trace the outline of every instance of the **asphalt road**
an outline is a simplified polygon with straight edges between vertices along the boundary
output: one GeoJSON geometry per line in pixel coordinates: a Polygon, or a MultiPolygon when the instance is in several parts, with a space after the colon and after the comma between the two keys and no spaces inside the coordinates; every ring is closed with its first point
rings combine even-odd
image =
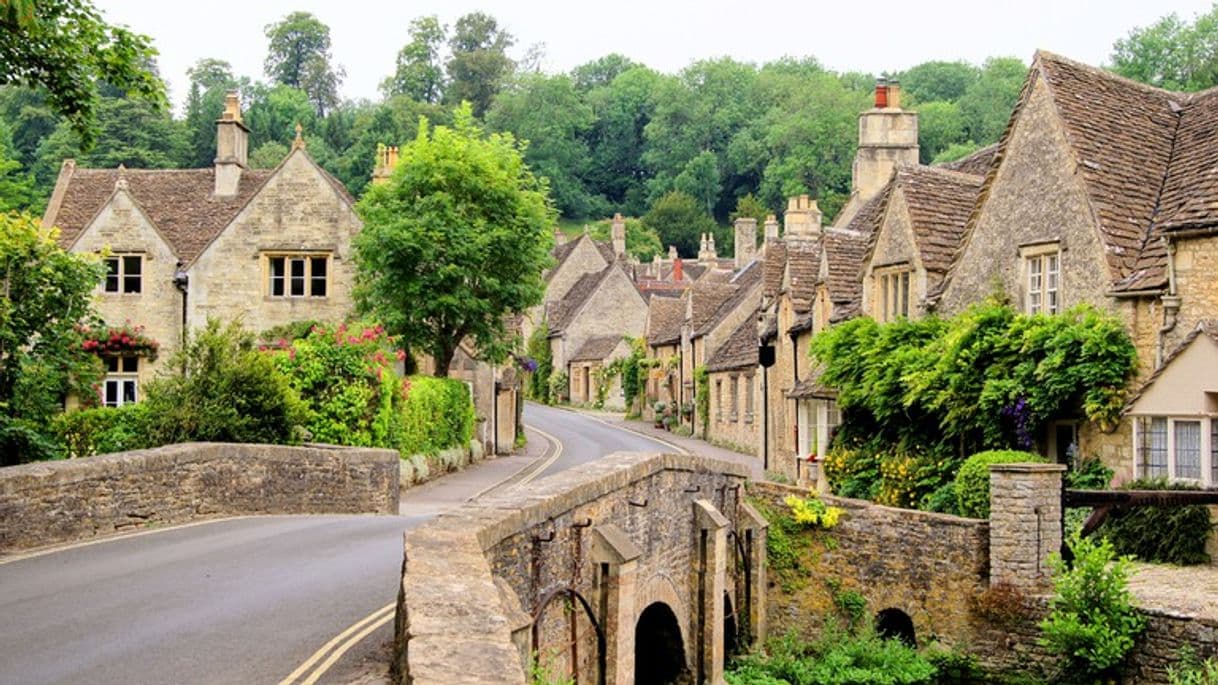
{"type": "MultiPolygon", "coordinates": [[[[147,683],[279,683],[333,637],[396,599],[403,533],[431,516],[287,516],[230,519],[117,538],[0,564],[0,683],[19,685],[50,683],[142,684],[147,683]]],[[[616,451],[652,451],[669,449],[644,437],[565,411],[529,404],[525,422],[561,440],[562,453],[539,478],[616,451]]],[[[392,621],[371,633],[327,672],[320,682],[345,682],[355,664],[391,637],[392,621]]],[[[404,502],[434,496],[425,488],[404,494],[404,502]]],[[[469,496],[489,485],[470,478],[469,496]]]]}

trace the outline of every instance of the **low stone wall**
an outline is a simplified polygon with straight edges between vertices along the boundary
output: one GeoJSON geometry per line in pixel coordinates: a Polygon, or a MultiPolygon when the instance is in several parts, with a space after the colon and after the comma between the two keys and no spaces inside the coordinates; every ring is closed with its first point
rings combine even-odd
{"type": "MultiPolygon", "coordinates": [[[[825,617],[837,614],[833,595],[846,591],[857,591],[868,600],[868,619],[884,609],[899,609],[911,618],[919,641],[934,636],[946,644],[966,645],[975,633],[970,601],[989,585],[989,527],[986,521],[882,506],[867,501],[821,496],[825,503],[845,510],[837,526],[814,536],[809,548],[801,554],[802,573],[785,579],[770,561],[768,611],[768,633],[779,636],[792,629],[806,636],[817,636],[825,617]]],[[[765,482],[749,482],[748,495],[772,515],[789,511],[783,500],[788,496],[808,497],[808,489],[765,482]]]]}
{"type": "Polygon", "coordinates": [[[140,527],[181,523],[208,517],[262,514],[397,513],[399,496],[399,458],[395,451],[377,449],[206,443],[189,443],[66,461],[34,463],[0,469],[0,553],[91,538],[140,527]]]}

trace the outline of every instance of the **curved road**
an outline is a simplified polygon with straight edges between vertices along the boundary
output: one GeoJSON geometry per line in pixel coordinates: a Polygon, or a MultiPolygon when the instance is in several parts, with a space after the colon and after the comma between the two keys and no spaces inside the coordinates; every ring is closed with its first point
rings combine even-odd
{"type": "MultiPolygon", "coordinates": [[[[228,519],[115,538],[0,564],[0,683],[30,685],[45,683],[305,683],[313,671],[306,669],[294,680],[284,679],[342,631],[396,600],[404,532],[431,518],[430,514],[412,516],[293,516],[228,519]]],[[[668,446],[574,413],[530,404],[525,422],[562,442],[560,456],[535,476],[542,477],[617,451],[671,451],[668,446]]],[[[387,621],[369,633],[316,682],[345,682],[358,662],[391,638],[392,613],[387,621]]],[[[460,480],[469,493],[447,491],[443,502],[427,487],[403,493],[408,511],[446,509],[493,483],[467,477],[460,480]]]]}

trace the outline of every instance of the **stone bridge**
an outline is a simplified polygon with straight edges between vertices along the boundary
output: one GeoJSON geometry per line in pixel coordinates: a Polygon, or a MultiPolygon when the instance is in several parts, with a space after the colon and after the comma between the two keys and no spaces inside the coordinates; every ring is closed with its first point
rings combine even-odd
{"type": "Polygon", "coordinates": [[[396,628],[395,679],[417,685],[460,683],[524,683],[534,676],[570,678],[577,683],[723,682],[724,654],[764,636],[766,521],[744,500],[747,471],[743,466],[689,456],[621,453],[454,511],[407,535],[396,628]]]}

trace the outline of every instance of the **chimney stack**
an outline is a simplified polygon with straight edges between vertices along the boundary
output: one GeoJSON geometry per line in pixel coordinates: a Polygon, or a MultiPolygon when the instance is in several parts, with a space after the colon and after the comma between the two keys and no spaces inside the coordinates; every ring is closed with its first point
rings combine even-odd
{"type": "MultiPolygon", "coordinates": [[[[565,244],[567,241],[566,235],[560,228],[556,227],[555,228],[553,233],[555,245],[558,246],[565,244]]],[[[376,182],[374,179],[374,183],[376,182]]]]}
{"type": "Polygon", "coordinates": [[[611,231],[612,244],[614,253],[618,258],[623,257],[626,253],[626,227],[625,220],[620,212],[615,214],[612,220],[611,231]]]}
{"type": "Polygon", "coordinates": [[[226,93],[225,108],[217,124],[217,154],[215,160],[215,175],[214,192],[215,196],[230,197],[238,193],[241,175],[248,166],[248,136],[249,130],[242,121],[238,94],[236,90],[226,93]]]}
{"type": "Polygon", "coordinates": [[[765,238],[767,241],[772,240],[777,240],[780,234],[779,227],[779,222],[774,214],[769,214],[766,218],[764,225],[765,238]]]}
{"type": "Polygon", "coordinates": [[[382,144],[378,144],[377,151],[377,157],[372,176],[372,184],[379,185],[387,182],[397,165],[399,148],[396,146],[386,146],[382,144]]]}
{"type": "Polygon", "coordinates": [[[738,217],[734,223],[734,251],[736,268],[742,268],[755,258],[757,249],[757,223],[755,218],[749,217],[738,217]]]}
{"type": "Polygon", "coordinates": [[[784,216],[785,227],[784,234],[787,241],[793,240],[814,239],[820,237],[822,230],[822,214],[815,200],[811,200],[807,193],[796,197],[789,198],[788,207],[784,216]]]}
{"type": "Polygon", "coordinates": [[[668,247],[668,261],[674,261],[678,259],[678,253],[676,248],[673,244],[668,247]]]}
{"type": "Polygon", "coordinates": [[[859,115],[859,141],[852,172],[852,191],[860,201],[867,201],[886,185],[897,164],[917,165],[919,158],[918,131],[918,116],[916,112],[903,110],[901,106],[901,88],[899,82],[880,79],[876,83],[875,106],[859,115]]]}
{"type": "Polygon", "coordinates": [[[683,262],[679,256],[674,258],[673,263],[672,281],[677,282],[683,281],[683,262]]]}

